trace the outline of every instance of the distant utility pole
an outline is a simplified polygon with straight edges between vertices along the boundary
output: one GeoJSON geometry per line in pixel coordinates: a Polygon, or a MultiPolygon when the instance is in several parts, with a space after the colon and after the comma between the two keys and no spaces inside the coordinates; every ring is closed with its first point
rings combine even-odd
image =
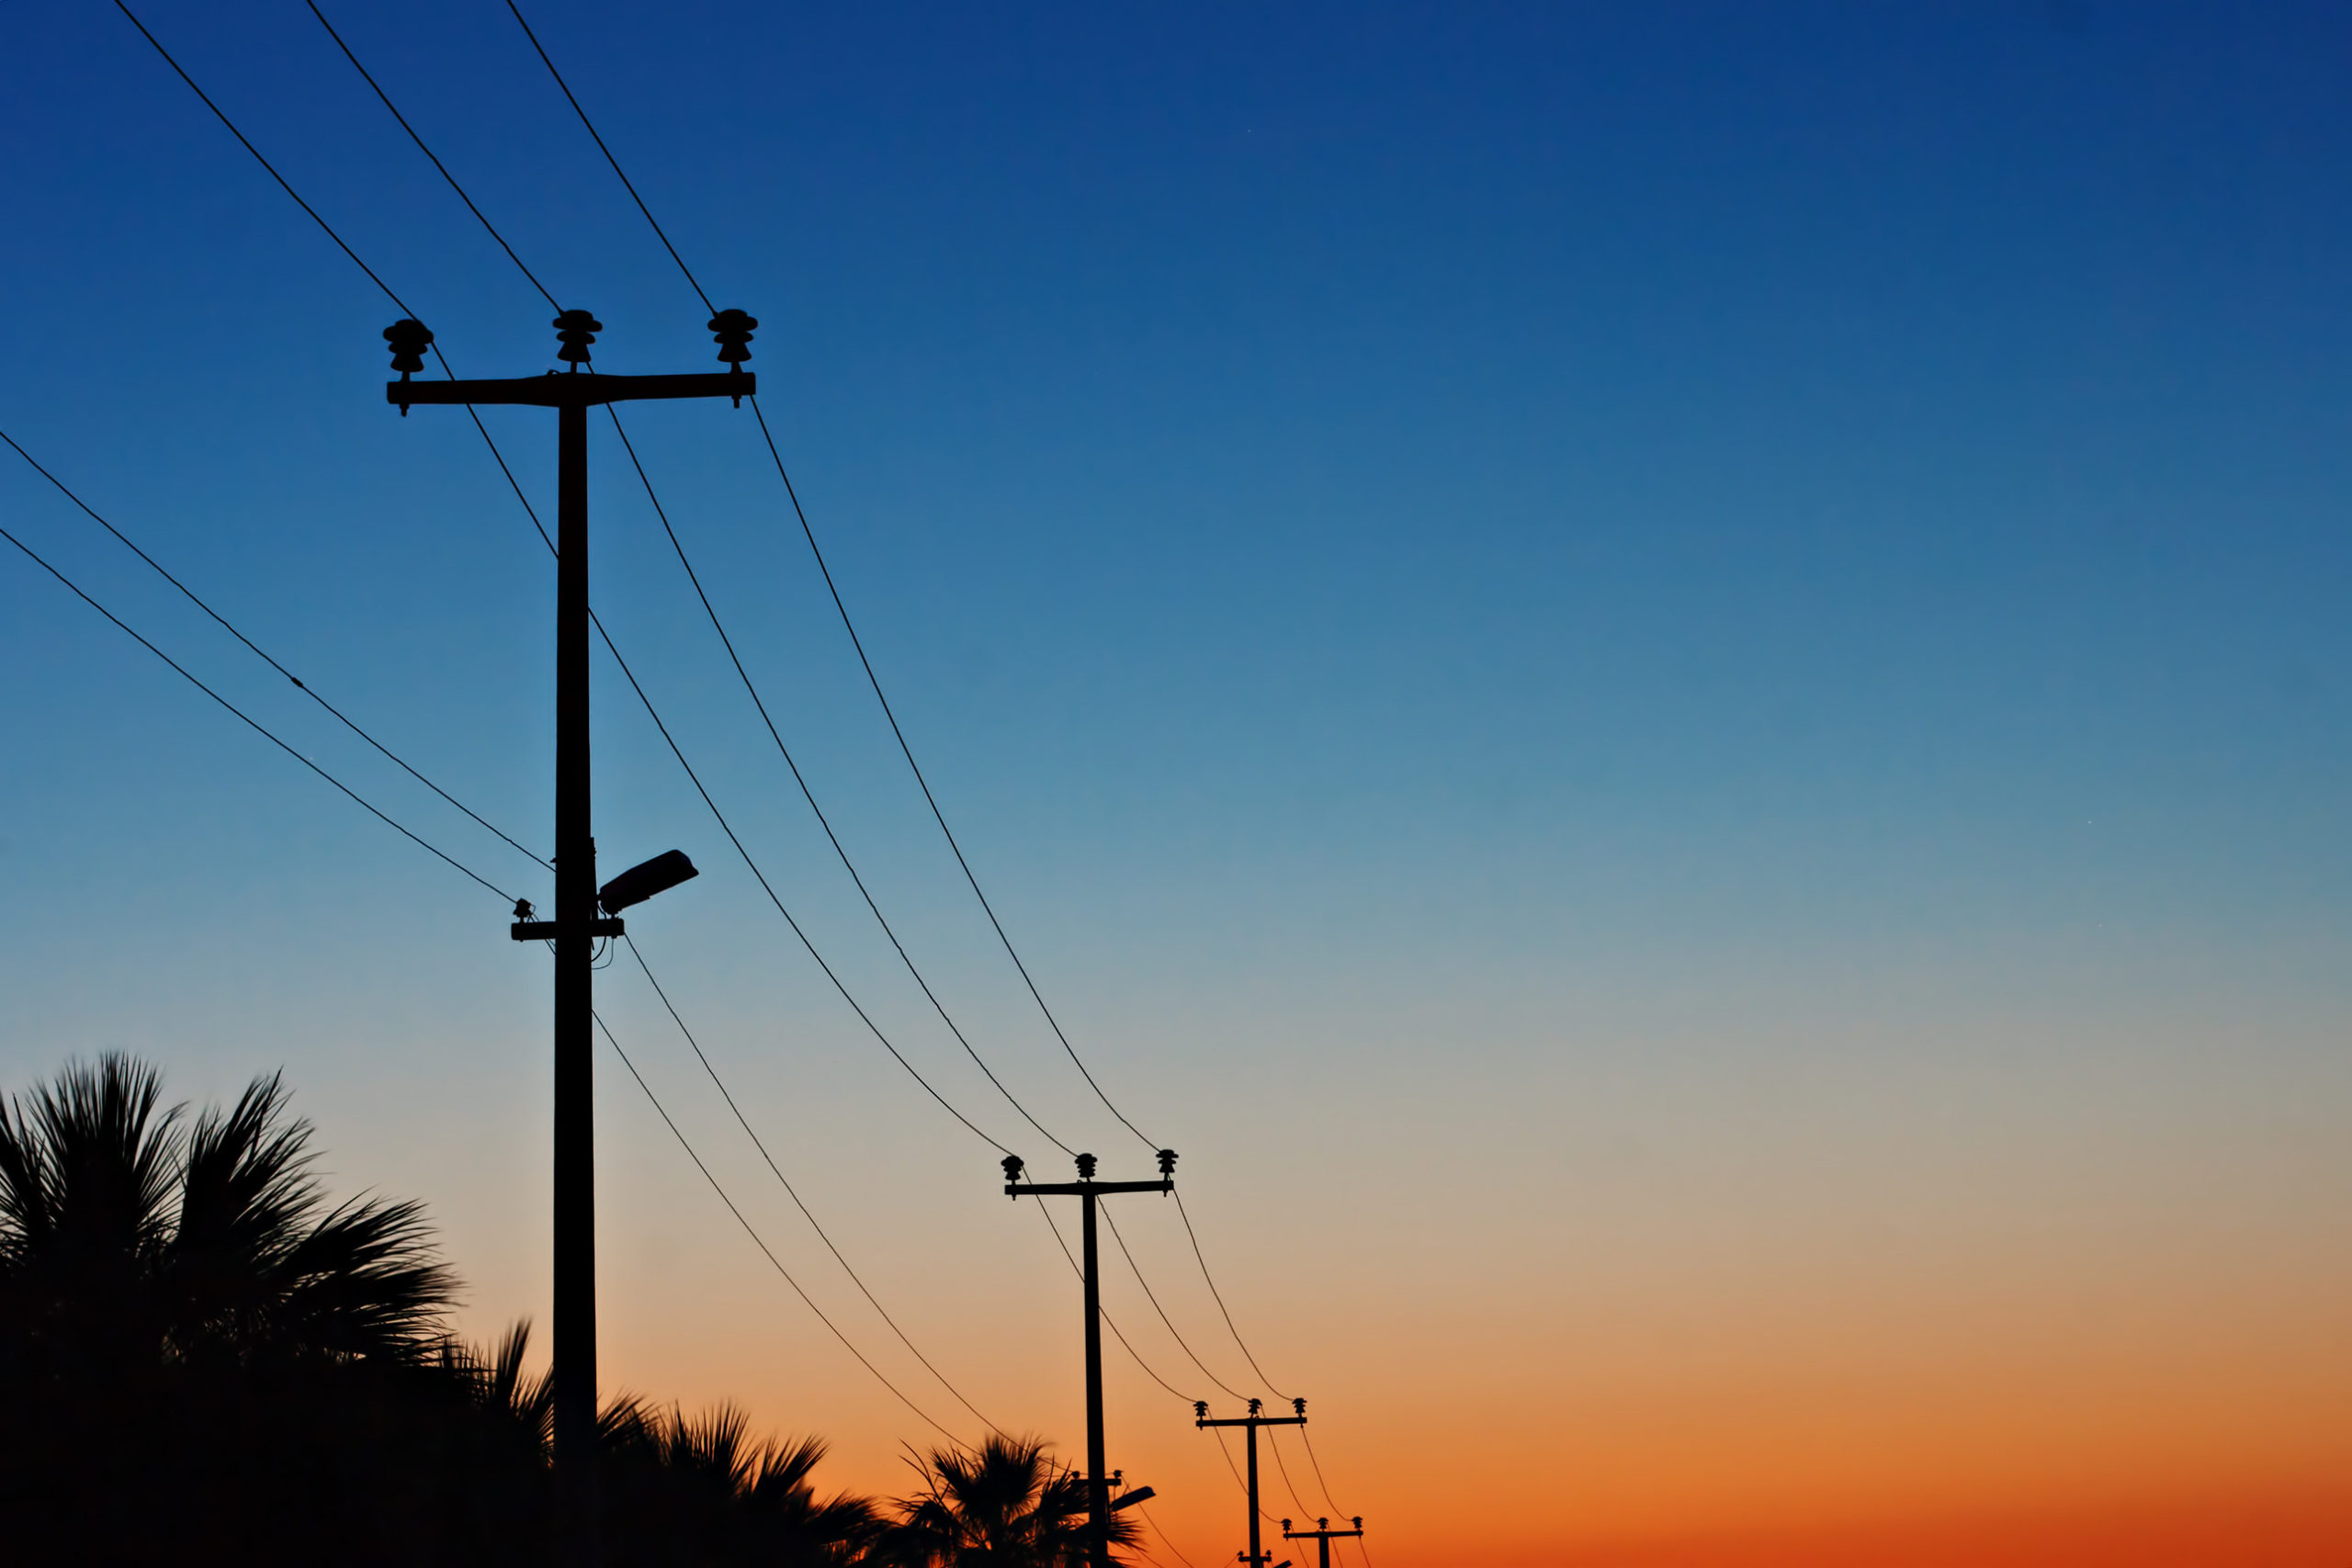
{"type": "Polygon", "coordinates": [[[1196,1428],[1239,1427],[1247,1429],[1247,1488],[1249,1502],[1249,1551],[1239,1559],[1256,1568],[1264,1568],[1270,1555],[1261,1550],[1257,1437],[1259,1427],[1283,1425],[1304,1426],[1306,1421],[1305,1398],[1292,1400],[1295,1415],[1287,1418],[1261,1416],[1262,1401],[1253,1398],[1249,1401],[1249,1415],[1236,1418],[1209,1418],[1205,1401],[1195,1401],[1196,1428]]]}
{"type": "Polygon", "coordinates": [[[1124,1193],[1173,1191],[1172,1173],[1178,1155],[1164,1148],[1156,1155],[1162,1179],[1157,1181],[1099,1182],[1094,1179],[1097,1158],[1090,1153],[1075,1156],[1079,1181],[1061,1184],[1024,1184],[1020,1180],[1024,1163],[1019,1156],[1007,1155],[1002,1162],[1008,1197],[1076,1195],[1082,1200],[1082,1262],[1088,1436],[1089,1561],[1091,1568],[1113,1568],[1109,1540],[1111,1476],[1106,1468],[1102,1387],[1096,1202],[1101,1196],[1124,1193]]]}
{"type": "Polygon", "coordinates": [[[592,406],[626,400],[727,396],[739,400],[755,390],[755,377],[742,368],[755,320],[740,310],[720,311],[709,322],[725,372],[657,376],[579,375],[601,326],[587,310],[571,309],[553,321],[570,373],[506,379],[413,382],[434,335],[417,320],[402,320],[383,333],[401,379],[387,386],[387,399],[406,415],[411,405],[531,405],[559,410],[558,567],[555,821],[555,920],[533,920],[528,901],[518,902],[511,935],[517,941],[551,940],[555,950],[554,1037],[553,1390],[558,1561],[567,1568],[594,1568],[598,1555],[595,1464],[597,1410],[593,1122],[593,942],[623,933],[620,919],[599,917],[600,900],[607,914],[695,874],[683,854],[661,856],[598,888],[591,822],[590,661],[586,412],[592,406]]]}
{"type": "Polygon", "coordinates": [[[1319,1568],[1331,1568],[1330,1542],[1333,1539],[1360,1537],[1363,1534],[1362,1517],[1354,1517],[1351,1522],[1355,1528],[1349,1529],[1332,1529],[1328,1517],[1317,1518],[1317,1529],[1293,1531],[1291,1519],[1282,1520],[1284,1540],[1315,1539],[1318,1540],[1319,1568]]]}

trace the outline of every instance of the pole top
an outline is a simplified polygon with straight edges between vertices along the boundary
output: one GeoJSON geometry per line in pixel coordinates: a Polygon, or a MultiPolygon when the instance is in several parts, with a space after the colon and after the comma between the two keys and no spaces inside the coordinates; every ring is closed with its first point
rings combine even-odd
{"type": "Polygon", "coordinates": [[[1089,1181],[1094,1179],[1097,1163],[1097,1157],[1090,1153],[1082,1153],[1075,1156],[1075,1163],[1080,1179],[1089,1181]]]}
{"type": "Polygon", "coordinates": [[[591,359],[590,345],[604,326],[588,310],[576,309],[563,311],[550,322],[557,330],[561,347],[558,356],[571,366],[574,371],[591,359]]]}
{"type": "Polygon", "coordinates": [[[1248,1401],[1249,1415],[1256,1416],[1261,1413],[1262,1406],[1262,1400],[1253,1397],[1248,1401]]]}

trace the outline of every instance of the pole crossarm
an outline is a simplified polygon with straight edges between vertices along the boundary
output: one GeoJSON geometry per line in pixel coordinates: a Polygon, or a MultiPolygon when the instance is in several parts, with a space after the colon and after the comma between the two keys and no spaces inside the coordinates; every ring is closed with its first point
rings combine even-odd
{"type": "Polygon", "coordinates": [[[1287,1425],[1305,1426],[1307,1418],[1302,1415],[1283,1417],[1250,1416],[1232,1418],[1196,1418],[1196,1427],[1252,1427],[1287,1425]]]}
{"type": "Polygon", "coordinates": [[[756,392],[756,373],[742,371],[633,376],[560,374],[551,370],[540,377],[415,382],[405,378],[386,384],[387,402],[405,410],[413,405],[522,405],[560,408],[588,407],[626,400],[669,400],[724,396],[738,399],[756,392]]]}
{"type": "Polygon", "coordinates": [[[1103,1195],[1143,1192],[1173,1193],[1174,1188],[1172,1179],[1158,1181],[1110,1182],[1091,1181],[1054,1184],[1007,1182],[1005,1191],[1008,1196],[1017,1198],[1023,1195],[1045,1196],[1066,1196],[1103,1195]]]}

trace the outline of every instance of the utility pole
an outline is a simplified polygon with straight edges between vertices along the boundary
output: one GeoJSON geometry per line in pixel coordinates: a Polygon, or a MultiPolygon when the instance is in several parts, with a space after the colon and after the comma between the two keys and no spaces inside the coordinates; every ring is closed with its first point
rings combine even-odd
{"type": "Polygon", "coordinates": [[[1094,1179],[1097,1159],[1091,1153],[1075,1156],[1079,1181],[1061,1184],[1024,1184],[1020,1180],[1024,1163],[1020,1156],[1007,1155],[1002,1162],[1008,1197],[1069,1195],[1081,1198],[1084,1337],[1088,1433],[1089,1562],[1091,1568],[1114,1568],[1110,1555],[1111,1478],[1106,1467],[1102,1388],[1096,1203],[1102,1196],[1123,1193],[1173,1191],[1172,1173],[1178,1155],[1164,1148],[1156,1155],[1161,1178],[1159,1181],[1099,1182],[1094,1179]]]}
{"type": "Polygon", "coordinates": [[[1196,1428],[1238,1427],[1247,1429],[1247,1488],[1249,1502],[1249,1551],[1240,1560],[1256,1568],[1264,1568],[1271,1555],[1261,1550],[1257,1436],[1259,1427],[1283,1425],[1304,1426],[1306,1421],[1305,1398],[1293,1399],[1294,1416],[1286,1417],[1262,1416],[1262,1401],[1253,1398],[1249,1401],[1249,1415],[1236,1418],[1209,1418],[1205,1401],[1195,1401],[1196,1428]]]}
{"type": "Polygon", "coordinates": [[[1333,1539],[1360,1537],[1363,1534],[1362,1517],[1355,1517],[1351,1521],[1355,1528],[1349,1529],[1332,1529],[1328,1517],[1317,1518],[1317,1529],[1293,1531],[1289,1518],[1282,1521],[1284,1540],[1315,1539],[1318,1540],[1319,1568],[1331,1568],[1330,1542],[1333,1539]]]}
{"type": "MultiPolygon", "coordinates": [[[[600,917],[591,818],[590,639],[586,413],[590,406],[640,400],[742,396],[755,390],[755,377],[742,368],[755,320],[741,310],[719,311],[710,321],[725,372],[657,376],[580,375],[600,325],[586,310],[569,310],[554,320],[568,373],[518,378],[413,382],[434,335],[419,321],[404,319],[384,332],[401,380],[387,385],[387,398],[405,417],[412,404],[551,406],[559,412],[555,844],[555,919],[533,920],[527,901],[518,903],[510,934],[517,941],[551,940],[554,950],[553,1393],[557,1561],[565,1568],[595,1568],[598,1555],[595,1459],[597,1404],[593,1122],[593,942],[623,933],[619,919],[600,917]]],[[[627,903],[616,877],[611,908],[627,903]]]]}

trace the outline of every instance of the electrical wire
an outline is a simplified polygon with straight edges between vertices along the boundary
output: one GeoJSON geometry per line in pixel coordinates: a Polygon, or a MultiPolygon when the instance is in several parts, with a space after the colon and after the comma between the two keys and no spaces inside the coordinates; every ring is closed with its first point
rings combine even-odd
{"type": "Polygon", "coordinates": [[[218,705],[388,826],[506,902],[512,902],[514,897],[394,819],[214,690],[104,606],[11,532],[0,526],[0,536],[88,605],[146,649],[218,705]]]}
{"type": "MultiPolygon", "coordinates": [[[[1338,1504],[1325,1478],[1306,1428],[1303,1426],[1297,1430],[1313,1465],[1318,1485],[1327,1502],[1332,1507],[1334,1516],[1354,1517],[1338,1504]]],[[[1368,1568],[1370,1561],[1361,1537],[1353,1538],[1359,1553],[1363,1556],[1368,1568]]]]}
{"type": "Polygon", "coordinates": [[[1197,1355],[1176,1328],[1147,1280],[1107,1209],[1102,1210],[1102,1216],[1130,1269],[1160,1319],[1179,1346],[1198,1369],[1220,1390],[1234,1398],[1248,1398],[1222,1381],[1197,1355]]]}
{"type": "Polygon", "coordinates": [[[1136,1503],[1136,1507],[1170,1551],[1173,1553],[1183,1568],[1194,1568],[1190,1560],[1150,1514],[1146,1505],[1136,1503]]]}
{"type": "MultiPolygon", "coordinates": [[[[1300,1511],[1302,1517],[1313,1517],[1312,1509],[1306,1505],[1290,1477],[1276,1436],[1277,1428],[1268,1426],[1265,1429],[1270,1448],[1275,1459],[1278,1472],[1282,1476],[1286,1490],[1300,1511]]],[[[1303,1424],[1297,1430],[1304,1432],[1303,1424]]]]}
{"type": "Polygon", "coordinates": [[[712,1190],[786,1282],[844,1348],[906,1407],[967,1453],[974,1450],[945,1426],[934,1419],[886,1376],[826,1314],[784,1265],[742,1213],[675,1123],[600,1015],[592,1013],[596,1024],[664,1123],[712,1190]]]}
{"type": "Polygon", "coordinates": [[[1264,1373],[1234,1324],[1231,1314],[1207,1265],[1181,1192],[1173,1194],[1194,1254],[1204,1278],[1237,1345],[1266,1387],[1279,1398],[1285,1399],[1292,1397],[1279,1390],[1264,1373]]]}
{"type": "Polygon", "coordinates": [[[507,0],[508,7],[579,118],[667,251],[707,309],[717,314],[715,306],[619,164],[526,19],[513,0],[507,0]]]}
{"type": "Polygon", "coordinates": [[[947,1100],[909,1061],[854,998],[787,908],[700,779],[602,624],[593,614],[591,618],[602,640],[695,789],[763,892],[833,987],[869,1031],[917,1084],[968,1130],[1002,1154],[1014,1152],[979,1127],[947,1100]]]}
{"type": "MultiPolygon", "coordinates": [[[[1209,1428],[1216,1438],[1220,1450],[1238,1487],[1241,1489],[1245,1496],[1249,1496],[1249,1488],[1232,1457],[1224,1434],[1224,1429],[1220,1427],[1209,1428]]],[[[1268,1523],[1280,1523],[1260,1505],[1256,1510],[1261,1519],[1268,1523]]]]}
{"type": "Polygon", "coordinates": [[[73,504],[107,531],[241,643],[358,737],[452,807],[546,870],[554,869],[548,862],[479,815],[399,756],[256,644],[89,504],[5,432],[0,430],[0,439],[73,504]]]}
{"type": "Polygon", "coordinates": [[[492,238],[552,308],[560,313],[564,308],[536,276],[405,118],[321,11],[314,0],[305,0],[306,5],[331,38],[424,156],[428,159],[492,238]]]}
{"type": "Polygon", "coordinates": [[[119,9],[173,70],[288,196],[404,314],[412,317],[415,314],[293,187],[212,100],[122,0],[114,0],[119,9]]]}
{"type": "MultiPolygon", "coordinates": [[[[1136,1365],[1155,1382],[1178,1399],[1189,1404],[1194,1403],[1192,1398],[1168,1382],[1135,1349],[1106,1310],[1101,1314],[1103,1322],[1136,1365]]],[[[1084,1280],[1084,1270],[1059,1231],[1057,1224],[1043,1202],[1035,1204],[1076,1277],[1084,1280]]]]}
{"type": "Polygon", "coordinates": [[[653,973],[633,938],[625,934],[621,939],[741,1128],[791,1200],[849,1278],[907,1348],[956,1401],[991,1430],[1009,1437],[1003,1428],[988,1417],[921,1351],[870,1290],[783,1173],[653,973]]]}
{"type": "Polygon", "coordinates": [[[1078,1152],[1055,1135],[1012,1093],[967,1039],[906,950],[846,852],[788,749],[699,578],[613,405],[606,404],[606,412],[667,537],[733,667],[804,798],[844,868],[899,957],[940,1019],[994,1088],[1035,1131],[1066,1154],[1078,1152]]]}
{"type": "Polygon", "coordinates": [[[959,866],[999,939],[1061,1045],[1103,1106],[1149,1149],[1160,1146],[1142,1131],[1113,1102],[1072,1045],[1002,926],[946,820],[899,723],[819,546],[755,394],[749,399],[767,448],[839,615],[898,744],[959,866]]]}

